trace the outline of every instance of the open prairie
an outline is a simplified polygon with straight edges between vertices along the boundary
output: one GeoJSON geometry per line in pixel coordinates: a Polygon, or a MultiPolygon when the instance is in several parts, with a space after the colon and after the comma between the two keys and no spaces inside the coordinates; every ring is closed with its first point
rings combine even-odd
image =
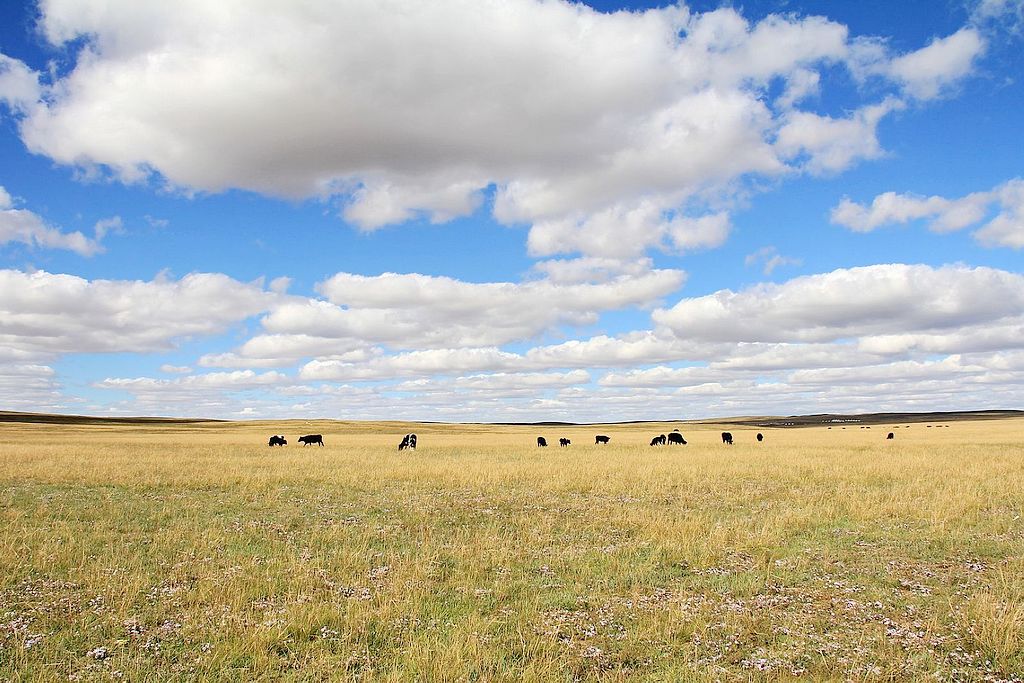
{"type": "Polygon", "coordinates": [[[784,681],[788,679],[1018,681],[1024,660],[1024,419],[774,429],[689,423],[592,426],[508,426],[323,422],[56,425],[0,423],[0,680],[517,680],[784,681]],[[689,445],[649,447],[651,437],[679,427],[689,445]],[[296,438],[307,433],[324,434],[325,447],[301,447],[296,438]],[[395,450],[407,431],[420,436],[416,452],[395,450]],[[284,448],[267,448],[268,436],[282,432],[290,443],[284,448]],[[721,444],[723,428],[735,435],[735,446],[721,444]],[[612,437],[606,447],[593,444],[596,433],[612,437]]]}

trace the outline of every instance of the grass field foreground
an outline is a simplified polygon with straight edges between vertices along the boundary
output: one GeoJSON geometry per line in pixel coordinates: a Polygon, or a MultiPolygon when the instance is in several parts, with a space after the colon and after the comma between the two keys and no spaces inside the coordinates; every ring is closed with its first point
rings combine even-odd
{"type": "Polygon", "coordinates": [[[721,444],[721,426],[705,424],[544,427],[317,422],[94,425],[0,424],[0,680],[604,680],[695,681],[880,680],[1019,681],[1024,660],[1024,419],[926,424],[767,429],[730,426],[736,445],[721,444]],[[652,448],[649,439],[678,425],[690,444],[652,448]],[[297,447],[295,438],[304,433],[323,433],[326,447],[297,447]],[[396,452],[403,433],[419,434],[418,451],[396,452]],[[291,445],[270,450],[267,438],[284,432],[291,445]],[[612,436],[608,446],[593,445],[595,433],[612,436]],[[542,434],[552,446],[535,447],[542,434]]]}

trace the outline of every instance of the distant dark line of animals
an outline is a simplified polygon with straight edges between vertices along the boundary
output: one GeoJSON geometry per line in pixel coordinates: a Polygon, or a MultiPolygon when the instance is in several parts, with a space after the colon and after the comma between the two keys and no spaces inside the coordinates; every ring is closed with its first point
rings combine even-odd
{"type": "MultiPolygon", "coordinates": [[[[671,445],[684,445],[688,443],[677,428],[670,433],[657,435],[651,439],[650,446],[671,445]]],[[[398,447],[399,452],[406,449],[416,450],[417,445],[417,437],[415,433],[405,434],[398,447]]],[[[299,436],[297,441],[305,445],[317,445],[324,446],[323,436],[318,434],[299,436]]],[[[284,435],[272,435],[268,442],[268,446],[286,446],[288,442],[284,435]]],[[[734,445],[734,438],[732,432],[721,432],[721,440],[723,444],[734,445]]],[[[595,445],[604,445],[610,443],[611,437],[606,435],[595,435],[595,445]]],[[[536,441],[538,447],[547,447],[548,443],[545,437],[539,435],[536,441]]],[[[570,438],[560,437],[559,442],[559,447],[567,447],[571,445],[570,438]]],[[[760,443],[764,441],[764,435],[758,431],[755,436],[756,441],[760,443]]],[[[893,432],[888,432],[885,440],[892,440],[896,437],[893,432]]],[[[938,427],[949,427],[949,425],[934,425],[938,427]]],[[[865,425],[860,428],[870,428],[865,425]]]]}

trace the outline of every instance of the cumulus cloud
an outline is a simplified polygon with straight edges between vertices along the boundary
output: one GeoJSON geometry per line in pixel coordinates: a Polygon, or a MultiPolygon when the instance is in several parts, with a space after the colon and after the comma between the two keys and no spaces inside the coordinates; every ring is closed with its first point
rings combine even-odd
{"type": "Polygon", "coordinates": [[[26,146],[62,164],[107,172],[126,182],[141,182],[156,174],[167,184],[193,192],[241,188],[275,196],[333,198],[346,220],[366,230],[423,216],[436,223],[475,212],[493,187],[493,214],[499,221],[531,225],[530,250],[537,255],[568,253],[625,258],[652,248],[683,250],[718,246],[728,235],[728,217],[707,201],[753,176],[774,178],[796,170],[830,174],[882,153],[876,134],[877,121],[900,106],[895,99],[860,108],[844,119],[796,108],[821,88],[821,73],[838,65],[881,78],[893,94],[927,98],[970,73],[985,43],[970,27],[905,55],[891,55],[878,40],[871,51],[844,26],[824,18],[772,15],[752,23],[731,7],[700,13],[681,6],[609,14],[563,1],[465,2],[422,3],[409,0],[281,3],[255,9],[241,0],[160,2],[88,0],[42,3],[39,28],[50,44],[78,50],[73,68],[66,74],[42,77],[7,56],[0,65],[0,96],[14,113],[26,146]],[[786,84],[781,96],[769,96],[775,82],[786,84]]]}
{"type": "Polygon", "coordinates": [[[111,225],[103,220],[96,227],[96,239],[90,239],[78,231],[67,233],[47,225],[41,217],[34,213],[25,209],[15,208],[13,199],[3,186],[0,186],[0,245],[13,242],[24,244],[34,248],[61,249],[73,251],[83,256],[92,256],[104,250],[100,242],[111,225]]]}
{"type": "Polygon", "coordinates": [[[170,349],[175,340],[224,332],[230,325],[267,309],[272,296],[258,286],[239,282],[221,274],[190,274],[178,280],[164,278],[148,281],[87,280],[79,277],[40,271],[29,273],[13,270],[0,270],[0,345],[23,352],[26,356],[46,357],[55,354],[101,352],[156,351],[170,349]]]}
{"type": "Polygon", "coordinates": [[[650,331],[638,331],[614,337],[603,335],[590,338],[534,347],[522,353],[503,350],[497,347],[448,348],[387,354],[383,353],[359,362],[343,358],[318,358],[308,362],[301,369],[299,375],[302,380],[361,381],[403,378],[452,376],[467,373],[525,373],[570,368],[604,368],[683,360],[705,360],[726,353],[725,347],[676,339],[669,335],[658,335],[650,331]]]}
{"type": "Polygon", "coordinates": [[[859,204],[845,197],[831,212],[832,222],[858,232],[869,232],[886,225],[901,224],[916,220],[928,220],[929,230],[942,233],[976,226],[973,237],[984,246],[1020,248],[1024,247],[1024,179],[1014,178],[989,191],[975,192],[958,199],[949,199],[939,196],[926,197],[888,192],[876,196],[869,205],[859,204]],[[985,221],[994,210],[996,215],[985,221]]]}
{"type": "Polygon", "coordinates": [[[0,354],[0,400],[6,410],[42,411],[56,410],[68,405],[69,401],[62,393],[60,384],[52,367],[34,363],[5,362],[0,354]]]}
{"type": "Polygon", "coordinates": [[[590,257],[567,259],[553,259],[538,261],[533,265],[532,270],[540,274],[554,285],[588,283],[603,283],[622,275],[637,277],[653,270],[653,261],[649,258],[640,258],[625,260],[614,258],[590,257]]]}
{"type": "Polygon", "coordinates": [[[837,270],[830,273],[800,277],[781,284],[761,284],[739,292],[723,290],[706,296],[684,299],[670,309],[655,310],[653,320],[684,339],[743,342],[826,342],[855,337],[915,332],[946,333],[970,327],[1012,323],[1024,316],[1024,276],[990,268],[955,266],[933,267],[921,265],[888,264],[837,270]]]}
{"type": "Polygon", "coordinates": [[[37,74],[21,61],[0,54],[0,101],[16,112],[23,113],[31,106],[36,104],[42,96],[42,91],[37,74]]]}
{"type": "Polygon", "coordinates": [[[260,413],[251,406],[253,402],[262,407],[277,406],[276,402],[266,398],[266,391],[289,387],[294,381],[288,376],[274,371],[259,373],[249,370],[217,372],[166,379],[143,377],[125,378],[109,377],[92,384],[96,388],[131,396],[130,400],[116,402],[108,407],[109,412],[154,415],[177,415],[226,418],[255,417],[260,413]]]}
{"type": "MultiPolygon", "coordinates": [[[[616,275],[602,282],[561,284],[546,279],[516,283],[508,282],[470,283],[446,277],[389,273],[371,277],[339,272],[316,287],[326,300],[292,300],[274,307],[261,321],[265,331],[276,338],[259,342],[265,347],[276,346],[279,355],[286,345],[306,355],[330,355],[355,350],[366,344],[379,343],[398,349],[491,346],[529,339],[563,325],[581,326],[597,323],[600,312],[639,306],[648,306],[682,287],[686,274],[676,270],[647,270],[616,275]]],[[[258,349],[251,346],[240,351],[256,359],[258,349]]]]}
{"type": "Polygon", "coordinates": [[[813,174],[833,174],[845,169],[857,160],[878,158],[883,152],[877,137],[877,126],[884,116],[905,107],[903,101],[893,98],[888,98],[882,102],[859,109],[846,118],[839,118],[802,111],[788,114],[779,132],[776,147],[784,157],[791,160],[813,174]]]}
{"type": "Polygon", "coordinates": [[[107,378],[95,384],[99,388],[137,390],[145,390],[177,389],[197,387],[223,389],[231,389],[250,388],[281,384],[290,380],[287,376],[275,371],[257,373],[251,370],[240,370],[229,372],[217,372],[188,376],[175,379],[131,378],[107,378]]]}
{"type": "Polygon", "coordinates": [[[971,72],[974,62],[984,51],[985,43],[979,31],[973,28],[966,27],[949,36],[935,39],[927,46],[915,52],[895,58],[887,66],[887,72],[890,77],[902,83],[905,89],[910,95],[919,99],[929,99],[935,97],[946,87],[962,78],[971,72]]]}

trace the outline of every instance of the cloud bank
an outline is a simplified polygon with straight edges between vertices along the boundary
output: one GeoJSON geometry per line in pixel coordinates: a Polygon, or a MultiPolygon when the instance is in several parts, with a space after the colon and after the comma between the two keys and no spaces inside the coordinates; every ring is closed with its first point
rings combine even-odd
{"type": "Polygon", "coordinates": [[[235,187],[268,195],[336,201],[344,219],[366,231],[424,216],[435,223],[471,214],[493,193],[490,211],[501,223],[530,225],[529,250],[539,256],[567,253],[633,258],[651,247],[680,251],[717,246],[729,235],[729,216],[708,201],[752,177],[771,179],[794,173],[832,174],[883,153],[876,129],[883,118],[907,104],[938,97],[970,73],[987,46],[980,29],[967,26],[916,51],[893,55],[881,41],[850,36],[847,27],[824,18],[773,15],[752,23],[731,7],[699,14],[682,5],[637,12],[600,13],[581,4],[541,0],[419,2],[408,0],[278,3],[259,7],[237,0],[164,3],[127,0],[43,1],[40,7],[40,31],[53,46],[77,50],[72,70],[53,78],[6,56],[0,64],[0,98],[14,114],[27,148],[65,165],[135,183],[153,179],[188,192],[219,192],[235,187]],[[882,83],[885,96],[839,116],[801,107],[815,100],[825,71],[842,67],[854,80],[882,83]]]}

